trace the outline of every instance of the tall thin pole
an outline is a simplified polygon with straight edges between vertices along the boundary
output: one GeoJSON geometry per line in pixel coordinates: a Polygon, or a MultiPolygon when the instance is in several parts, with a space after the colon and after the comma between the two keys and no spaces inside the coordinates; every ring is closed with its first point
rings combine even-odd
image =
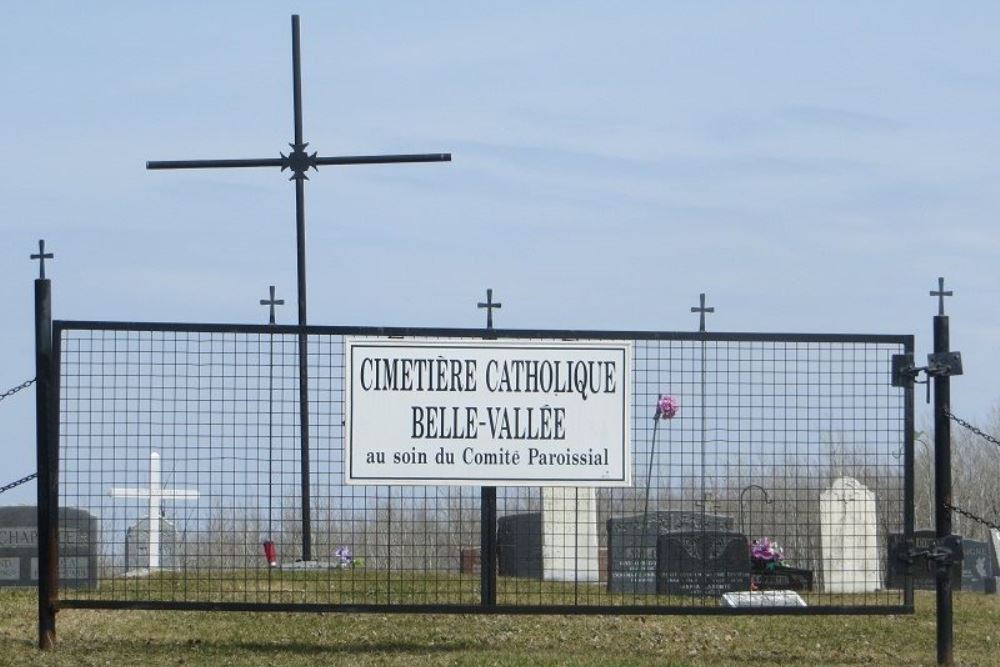
{"type": "MultiPolygon", "coordinates": [[[[936,537],[940,540],[952,534],[952,518],[950,508],[952,502],[951,455],[950,422],[948,416],[950,412],[950,378],[946,373],[934,376],[935,472],[935,511],[936,537]]],[[[950,567],[938,567],[936,584],[937,648],[938,664],[950,666],[954,664],[953,647],[953,602],[951,572],[950,567]]],[[[939,354],[949,351],[949,319],[943,313],[934,317],[934,353],[939,354]]]]}
{"type": "MultiPolygon", "coordinates": [[[[298,336],[299,396],[300,422],[300,467],[302,514],[301,518],[302,536],[302,561],[312,561],[311,518],[311,483],[310,449],[308,351],[308,337],[304,330],[300,330],[298,336]]],[[[305,210],[304,186],[305,176],[304,170],[294,173],[296,209],[297,271],[298,323],[301,328],[307,325],[305,210]]],[[[302,112],[301,82],[300,33],[298,15],[292,15],[292,22],[294,139],[293,149],[297,152],[304,150],[302,112]]]]}
{"type": "Polygon", "coordinates": [[[40,260],[40,277],[34,282],[35,308],[36,435],[38,555],[38,647],[43,650],[54,649],[56,636],[56,604],[58,597],[58,444],[56,430],[59,424],[53,417],[55,387],[52,381],[53,357],[51,283],[44,276],[44,260],[53,256],[44,252],[44,241],[39,241],[40,253],[31,257],[40,260]]]}
{"type": "MultiPolygon", "coordinates": [[[[700,397],[701,459],[701,494],[703,525],[708,503],[706,493],[706,437],[707,431],[705,397],[706,391],[706,364],[705,360],[707,348],[704,334],[700,342],[700,397]]],[[[699,296],[699,306],[691,308],[691,312],[699,313],[699,333],[706,334],[706,313],[714,313],[714,307],[706,307],[706,294],[702,292],[699,296]]]]}
{"type": "MultiPolygon", "coordinates": [[[[497,536],[496,532],[497,512],[497,495],[495,486],[483,486],[481,490],[481,553],[480,557],[481,573],[481,605],[495,605],[497,589],[497,568],[496,564],[497,550],[497,536]]],[[[478,303],[478,308],[487,310],[487,334],[483,338],[487,340],[495,339],[493,333],[493,308],[501,308],[501,304],[492,300],[492,289],[487,289],[487,301],[478,303]]]]}
{"type": "MultiPolygon", "coordinates": [[[[301,328],[307,326],[306,295],[304,183],[308,169],[316,170],[320,166],[363,165],[451,161],[451,155],[446,153],[388,155],[334,156],[318,156],[316,152],[310,154],[305,151],[308,144],[304,141],[303,126],[299,16],[292,15],[293,105],[294,138],[290,154],[274,158],[150,161],[146,163],[147,169],[189,169],[278,167],[283,171],[287,169],[291,171],[296,193],[296,231],[298,310],[298,323],[301,328]]],[[[310,447],[308,360],[308,336],[300,330],[298,340],[300,428],[300,463],[302,510],[302,560],[312,561],[311,536],[310,447]]]]}

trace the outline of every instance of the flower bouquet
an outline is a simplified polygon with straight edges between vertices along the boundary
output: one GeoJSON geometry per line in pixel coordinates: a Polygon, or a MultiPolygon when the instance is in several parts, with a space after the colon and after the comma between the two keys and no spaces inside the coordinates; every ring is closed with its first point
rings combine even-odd
{"type": "Polygon", "coordinates": [[[777,542],[765,537],[758,540],[753,540],[751,547],[751,559],[754,570],[761,570],[772,571],[780,567],[786,567],[783,550],[777,542]]]}

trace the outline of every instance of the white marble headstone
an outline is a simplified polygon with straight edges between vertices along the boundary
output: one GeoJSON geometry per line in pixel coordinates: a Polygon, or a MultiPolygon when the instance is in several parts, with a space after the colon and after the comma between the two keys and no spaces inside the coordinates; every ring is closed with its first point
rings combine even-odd
{"type": "Polygon", "coordinates": [[[599,558],[598,553],[596,492],[594,488],[556,487],[544,487],[542,491],[542,549],[543,579],[553,581],[564,581],[597,582],[599,578],[599,558]]]}
{"type": "Polygon", "coordinates": [[[876,591],[881,585],[879,558],[877,546],[877,520],[875,494],[859,481],[850,477],[841,477],[834,481],[829,489],[820,494],[822,560],[824,591],[832,593],[864,593],[876,591]]]}

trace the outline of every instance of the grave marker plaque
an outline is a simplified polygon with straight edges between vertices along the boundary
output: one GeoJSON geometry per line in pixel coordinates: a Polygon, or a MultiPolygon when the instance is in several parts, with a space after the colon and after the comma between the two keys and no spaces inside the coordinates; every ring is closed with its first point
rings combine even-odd
{"type": "Polygon", "coordinates": [[[611,593],[656,594],[657,537],[675,531],[733,531],[736,521],[731,517],[684,510],[663,510],[649,513],[645,522],[642,514],[624,517],[613,517],[607,520],[609,569],[608,586],[611,593]]]}
{"type": "MultiPolygon", "coordinates": [[[[0,507],[0,586],[36,586],[38,581],[38,547],[37,508],[33,506],[0,507]]],[[[59,585],[64,587],[97,588],[97,518],[80,508],[61,508],[59,514],[59,585]]]]}
{"type": "Polygon", "coordinates": [[[743,534],[732,532],[705,531],[701,532],[675,532],[659,536],[657,543],[657,556],[656,575],[657,593],[701,597],[719,597],[728,592],[749,591],[751,584],[749,542],[743,534]]]}
{"type": "Polygon", "coordinates": [[[962,590],[986,593],[995,593],[995,574],[992,564],[992,557],[990,545],[984,541],[968,539],[963,539],[963,558],[961,570],[962,590]]]}
{"type": "Polygon", "coordinates": [[[538,512],[512,514],[499,518],[497,522],[498,571],[500,575],[541,579],[543,570],[542,543],[542,514],[538,512]]]}

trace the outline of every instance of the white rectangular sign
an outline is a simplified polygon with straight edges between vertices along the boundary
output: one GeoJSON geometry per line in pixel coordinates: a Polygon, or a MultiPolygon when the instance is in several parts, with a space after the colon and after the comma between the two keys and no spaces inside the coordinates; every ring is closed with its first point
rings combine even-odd
{"type": "Polygon", "coordinates": [[[632,347],[629,341],[593,342],[541,342],[457,340],[385,340],[346,337],[345,342],[346,375],[345,420],[345,475],[347,484],[630,486],[630,410],[632,347]]]}

